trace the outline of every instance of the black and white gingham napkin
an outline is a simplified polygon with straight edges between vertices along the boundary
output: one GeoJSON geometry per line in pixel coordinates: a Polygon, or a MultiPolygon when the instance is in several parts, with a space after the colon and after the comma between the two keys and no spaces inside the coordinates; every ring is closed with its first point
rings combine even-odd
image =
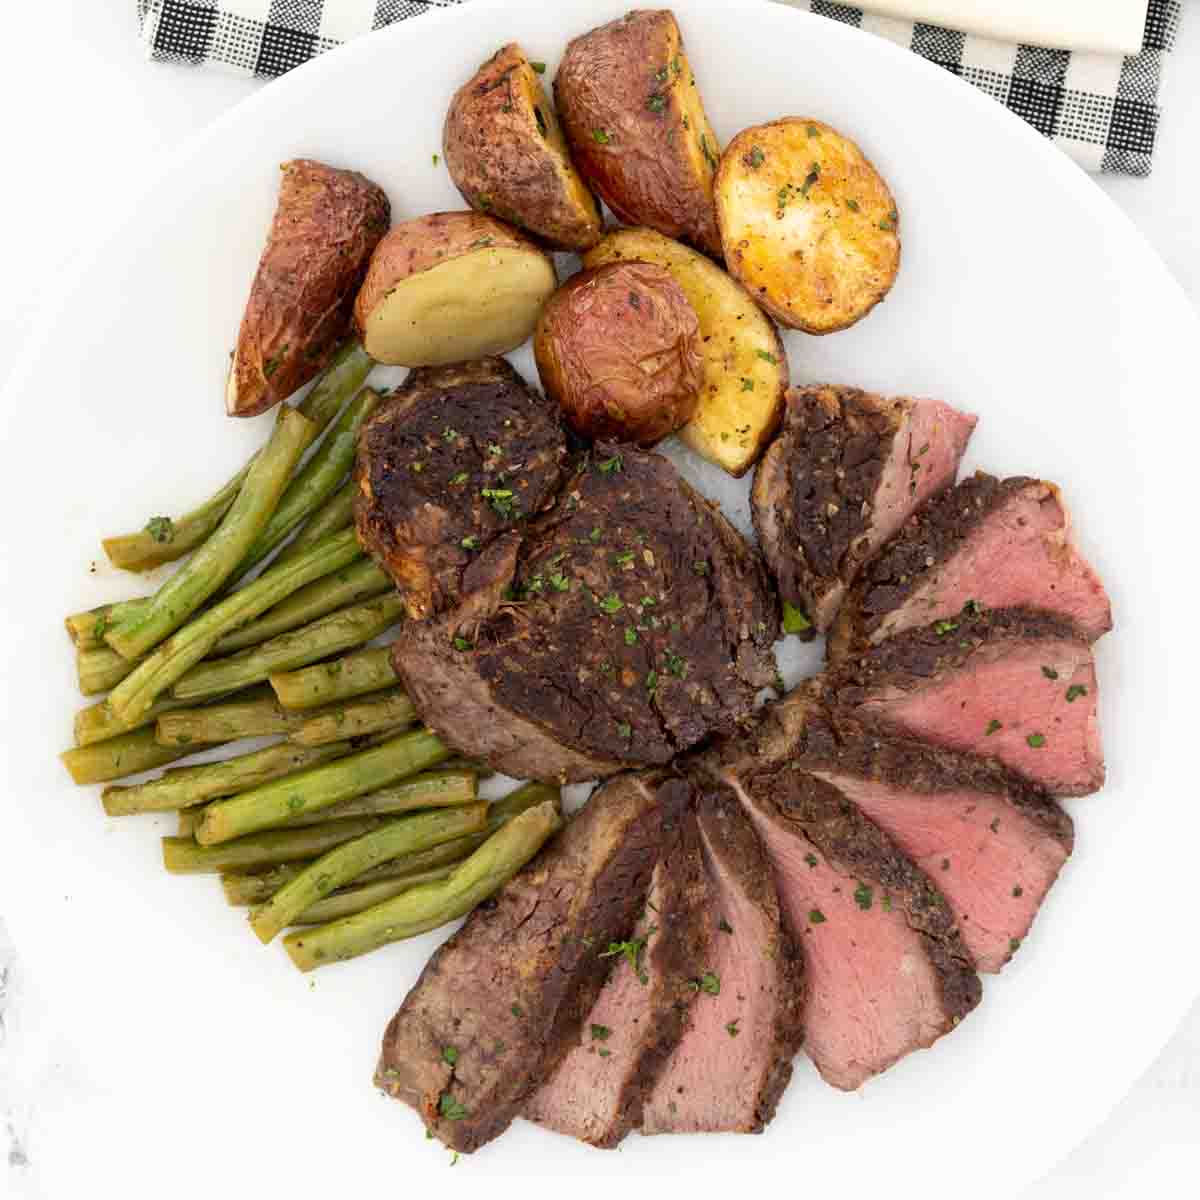
{"type": "MultiPolygon", "coordinates": [[[[1051,138],[1087,170],[1148,176],[1160,114],[1157,99],[1162,69],[1173,42],[1180,16],[1181,0],[1150,0],[1142,51],[1135,56],[1123,57],[1005,44],[926,24],[866,15],[860,9],[823,0],[777,0],[886,37],[967,80],[1051,138]]],[[[137,0],[141,36],[150,56],[157,60],[211,65],[259,77],[275,77],[354,36],[438,8],[451,7],[466,0],[137,0]]]]}

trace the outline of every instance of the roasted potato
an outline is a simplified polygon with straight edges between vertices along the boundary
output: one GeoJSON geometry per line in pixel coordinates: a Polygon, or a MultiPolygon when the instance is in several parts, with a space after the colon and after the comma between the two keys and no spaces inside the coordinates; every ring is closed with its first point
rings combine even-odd
{"type": "Polygon", "coordinates": [[[585,179],[623,222],[646,226],[689,243],[714,256],[722,255],[713,201],[713,178],[721,150],[706,116],[675,17],[669,10],[635,11],[571,41],[554,80],[555,102],[576,163],[585,179]]]}
{"type": "Polygon", "coordinates": [[[854,324],[884,298],[895,280],[900,260],[899,217],[891,191],[855,143],[823,123],[809,118],[788,117],[742,131],[734,138],[722,158],[715,185],[717,211],[728,270],[743,283],[761,305],[782,324],[813,334],[831,333],[854,324]]]}
{"type": "Polygon", "coordinates": [[[452,99],[443,129],[443,152],[450,175],[465,201],[473,208],[529,230],[560,251],[582,251],[597,243],[604,227],[599,207],[571,161],[563,132],[542,87],[541,79],[518,44],[511,42],[486,62],[452,99]]]}
{"type": "Polygon", "coordinates": [[[372,254],[390,224],[390,206],[385,192],[363,175],[300,158],[284,163],[277,207],[245,309],[227,383],[226,409],[232,416],[252,416],[271,408],[317,375],[350,331],[353,304],[372,254]]]}
{"type": "Polygon", "coordinates": [[[654,231],[642,228],[611,231],[583,260],[587,268],[618,261],[641,260],[667,269],[686,295],[699,320],[705,376],[696,411],[678,435],[698,453],[734,476],[742,476],[762,453],[779,426],[789,379],[788,360],[776,330],[743,287],[705,256],[654,231]]]}
{"type": "Polygon", "coordinates": [[[698,318],[684,292],[665,269],[645,262],[622,262],[586,270],[570,278],[545,306],[534,337],[535,359],[545,392],[559,402],[568,425],[584,437],[617,439],[649,447],[687,422],[694,413],[704,376],[698,318]]]}
{"type": "Polygon", "coordinates": [[[446,364],[504,353],[520,345],[532,334],[543,305],[558,283],[552,258],[522,232],[496,219],[467,210],[431,214],[396,225],[378,245],[354,305],[354,320],[368,354],[380,362],[411,367],[446,364]]]}

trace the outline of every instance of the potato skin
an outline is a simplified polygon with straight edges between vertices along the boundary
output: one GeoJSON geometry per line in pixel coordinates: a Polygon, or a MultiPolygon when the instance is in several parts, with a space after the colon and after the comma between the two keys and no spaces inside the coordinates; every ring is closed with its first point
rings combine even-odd
{"type": "Polygon", "coordinates": [[[382,189],[358,172],[339,169],[312,160],[298,159],[283,164],[278,203],[243,316],[227,389],[227,412],[234,416],[252,416],[271,408],[316,376],[350,331],[353,304],[372,255],[390,223],[390,203],[382,189]]]}
{"type": "Polygon", "coordinates": [[[616,439],[651,446],[686,423],[693,416],[705,376],[697,315],[679,285],[663,267],[636,261],[605,265],[576,274],[553,295],[543,311],[534,338],[534,353],[543,388],[560,404],[567,423],[583,437],[616,439]]]}
{"type": "Polygon", "coordinates": [[[786,117],[741,131],[726,148],[715,182],[715,197],[728,268],[765,310],[785,326],[813,334],[834,333],[856,323],[886,296],[898,274],[901,252],[899,215],[891,190],[855,142],[813,118],[786,117]]]}
{"type": "Polygon", "coordinates": [[[450,176],[469,206],[531,231],[555,249],[581,252],[598,242],[604,224],[597,202],[573,166],[559,123],[541,85],[541,81],[518,44],[510,42],[489,59],[452,97],[443,130],[443,151],[450,176]]]}
{"type": "Polygon", "coordinates": [[[713,179],[721,148],[703,109],[676,21],[670,10],[642,10],[593,30],[569,43],[554,81],[555,102],[576,162],[583,176],[623,223],[646,226],[690,244],[719,259],[722,250],[713,200],[713,179]]]}

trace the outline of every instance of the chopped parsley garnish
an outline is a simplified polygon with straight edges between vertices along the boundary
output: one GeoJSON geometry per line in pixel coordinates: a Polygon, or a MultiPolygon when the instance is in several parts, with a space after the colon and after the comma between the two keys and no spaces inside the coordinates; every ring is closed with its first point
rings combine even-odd
{"type": "Polygon", "coordinates": [[[867,911],[871,908],[873,899],[873,889],[869,886],[860,882],[856,888],[854,894],[854,898],[856,903],[861,910],[867,911]]]}
{"type": "Polygon", "coordinates": [[[447,1120],[456,1121],[465,1118],[468,1114],[468,1110],[449,1093],[443,1093],[439,1100],[439,1114],[447,1120]]]}
{"type": "Polygon", "coordinates": [[[700,148],[708,164],[715,170],[718,165],[718,158],[710,147],[704,134],[700,135],[700,148]]]}
{"type": "Polygon", "coordinates": [[[804,860],[811,869],[818,867],[818,860],[814,853],[809,852],[805,856],[804,860]]]}
{"type": "Polygon", "coordinates": [[[432,165],[437,166],[440,160],[440,155],[436,152],[432,154],[432,165]]]}
{"type": "MultiPolygon", "coordinates": [[[[963,604],[962,614],[971,616],[980,615],[983,611],[983,607],[976,599],[969,599],[963,604]]],[[[925,449],[929,449],[926,445],[925,449]]]]}
{"type": "Polygon", "coordinates": [[[175,530],[171,517],[153,517],[146,523],[145,530],[156,543],[163,544],[173,541],[175,530]]]}
{"type": "Polygon", "coordinates": [[[809,124],[806,129],[807,137],[813,138],[818,136],[818,130],[816,126],[809,124]]]}
{"type": "Polygon", "coordinates": [[[459,436],[458,431],[449,426],[443,428],[441,436],[445,442],[450,442],[454,440],[459,436]]]}
{"type": "Polygon", "coordinates": [[[1068,703],[1072,703],[1078,698],[1087,694],[1087,689],[1085,685],[1077,684],[1073,684],[1066,690],[1066,699],[1068,703]]]}
{"type": "Polygon", "coordinates": [[[777,357],[771,352],[760,349],[756,349],[755,352],[756,356],[772,364],[776,364],[778,361],[777,357]]]}
{"type": "Polygon", "coordinates": [[[741,379],[741,391],[746,392],[753,391],[755,386],[752,380],[743,376],[741,379]]]}
{"type": "Polygon", "coordinates": [[[1004,727],[999,720],[993,718],[989,722],[985,732],[985,736],[990,736],[999,730],[1004,727]]]}
{"type": "Polygon", "coordinates": [[[288,351],[289,346],[285,345],[277,355],[267,360],[263,368],[263,377],[269,380],[277,371],[281,365],[288,351]]]}
{"type": "Polygon", "coordinates": [[[793,635],[802,633],[811,628],[811,623],[803,612],[785,600],[783,606],[783,617],[782,626],[785,634],[793,635]]]}
{"type": "Polygon", "coordinates": [[[494,240],[492,236],[485,236],[477,239],[468,245],[467,250],[478,248],[485,247],[492,245],[494,240]]]}
{"type": "Polygon", "coordinates": [[[939,636],[944,636],[958,628],[958,622],[947,619],[942,619],[934,623],[933,628],[935,633],[939,636]]]}
{"type": "Polygon", "coordinates": [[[849,198],[844,201],[847,208],[854,212],[858,212],[860,209],[859,203],[854,198],[849,198]]]}
{"type": "Polygon", "coordinates": [[[619,611],[623,608],[623,601],[614,593],[609,593],[606,597],[597,601],[598,608],[611,615],[619,611]]]}
{"type": "Polygon", "coordinates": [[[1046,742],[1046,738],[1042,733],[1038,732],[1029,735],[1026,739],[1028,745],[1032,748],[1041,748],[1045,746],[1046,742]]]}
{"type": "Polygon", "coordinates": [[[601,539],[602,535],[602,531],[600,527],[594,527],[590,532],[589,539],[593,544],[598,543],[601,539]]]}
{"type": "Polygon", "coordinates": [[[1049,666],[1043,665],[1041,671],[1044,677],[1051,680],[1055,680],[1059,678],[1059,674],[1057,670],[1049,666]]]}
{"type": "Polygon", "coordinates": [[[799,190],[801,196],[806,197],[811,189],[818,181],[820,177],[820,165],[816,162],[811,163],[809,172],[799,190]]]}
{"type": "Polygon", "coordinates": [[[569,590],[569,581],[566,576],[560,572],[556,572],[548,577],[551,587],[560,592],[565,592],[569,590]]]}
{"type": "Polygon", "coordinates": [[[647,99],[646,106],[650,111],[658,113],[663,112],[667,105],[666,98],[660,93],[656,92],[649,95],[647,99]]]}
{"type": "Polygon", "coordinates": [[[655,71],[654,76],[655,81],[659,83],[663,83],[667,81],[669,74],[668,68],[665,66],[655,71]]]}
{"type": "Polygon", "coordinates": [[[624,632],[624,640],[626,644],[631,646],[637,644],[639,639],[636,630],[632,627],[627,627],[624,632]]]}
{"type": "Polygon", "coordinates": [[[730,1037],[737,1037],[740,1031],[738,1028],[738,1019],[734,1019],[725,1025],[725,1029],[730,1037]]]}
{"type": "Polygon", "coordinates": [[[529,64],[534,71],[540,75],[545,73],[547,63],[539,61],[531,61],[529,64]]]}
{"type": "Polygon", "coordinates": [[[1014,937],[1010,939],[1009,947],[1011,952],[1015,952],[1019,949],[1021,944],[1020,939],[1014,937]]]}
{"type": "Polygon", "coordinates": [[[603,474],[610,474],[621,471],[623,466],[622,459],[620,454],[616,454],[611,458],[597,464],[598,470],[603,474]]]}
{"type": "Polygon", "coordinates": [[[748,166],[753,169],[758,169],[765,160],[765,155],[759,146],[753,146],[745,160],[748,166]]]}
{"type": "Polygon", "coordinates": [[[471,550],[477,549],[479,544],[477,536],[469,536],[462,539],[460,544],[464,549],[471,550]]]}
{"type": "Polygon", "coordinates": [[[656,671],[652,670],[647,673],[645,681],[647,693],[651,698],[655,695],[657,688],[659,678],[656,671]]]}
{"type": "Polygon", "coordinates": [[[724,916],[719,919],[718,926],[719,931],[728,934],[733,934],[733,929],[724,916]]]}
{"type": "Polygon", "coordinates": [[[610,942],[607,950],[601,952],[599,956],[603,958],[621,956],[627,960],[640,981],[644,985],[648,983],[648,975],[641,965],[641,957],[649,937],[657,930],[652,925],[643,937],[617,942],[610,942]]]}
{"type": "Polygon", "coordinates": [[[606,1058],[612,1056],[612,1051],[605,1047],[600,1047],[597,1052],[600,1058],[606,1058]]]}
{"type": "Polygon", "coordinates": [[[618,566],[625,566],[633,563],[635,555],[633,551],[626,551],[618,553],[614,557],[614,563],[618,566]]]}
{"type": "Polygon", "coordinates": [[[466,482],[469,476],[467,471],[461,471],[452,476],[449,481],[449,484],[453,486],[466,482]]]}
{"type": "Polygon", "coordinates": [[[604,145],[609,144],[611,139],[608,133],[602,129],[592,129],[592,135],[593,139],[596,143],[604,145]]]}
{"type": "Polygon", "coordinates": [[[455,649],[461,652],[469,651],[473,649],[473,645],[469,640],[457,635],[452,639],[452,643],[455,649]]]}
{"type": "Polygon", "coordinates": [[[520,1005],[516,1003],[512,1003],[510,1010],[514,1017],[520,1018],[524,1016],[524,1011],[520,1005]]]}
{"type": "Polygon", "coordinates": [[[626,722],[620,722],[617,727],[619,735],[628,742],[632,737],[632,727],[630,723],[626,722]]]}
{"type": "Polygon", "coordinates": [[[695,560],[692,565],[692,569],[694,574],[702,576],[707,575],[710,569],[710,563],[706,560],[695,560]]]}
{"type": "Polygon", "coordinates": [[[459,1056],[458,1051],[454,1046],[445,1046],[442,1051],[442,1057],[443,1061],[452,1066],[456,1064],[459,1056]]]}
{"type": "Polygon", "coordinates": [[[891,912],[893,905],[891,895],[885,894],[881,900],[881,908],[885,911],[891,912]]]}
{"type": "Polygon", "coordinates": [[[498,515],[504,518],[511,518],[514,514],[513,492],[509,489],[503,489],[483,488],[480,493],[491,505],[498,515]]]}
{"type": "Polygon", "coordinates": [[[500,456],[503,452],[501,446],[495,443],[489,443],[487,446],[487,453],[492,456],[500,456]]]}
{"type": "Polygon", "coordinates": [[[818,909],[813,908],[809,913],[809,922],[814,925],[825,923],[826,919],[825,915],[818,909]]]}
{"type": "Polygon", "coordinates": [[[610,1027],[594,1023],[589,1026],[592,1040],[605,1041],[610,1037],[612,1031],[610,1027]]]}
{"type": "Polygon", "coordinates": [[[700,991],[710,995],[719,995],[721,988],[719,974],[710,971],[703,974],[698,982],[698,987],[700,991]]]}
{"type": "Polygon", "coordinates": [[[897,211],[893,209],[888,213],[887,217],[881,220],[878,224],[878,228],[883,231],[894,231],[898,217],[897,211]]]}
{"type": "Polygon", "coordinates": [[[664,662],[669,673],[679,678],[685,678],[688,670],[688,664],[686,660],[668,648],[663,650],[664,662]]]}

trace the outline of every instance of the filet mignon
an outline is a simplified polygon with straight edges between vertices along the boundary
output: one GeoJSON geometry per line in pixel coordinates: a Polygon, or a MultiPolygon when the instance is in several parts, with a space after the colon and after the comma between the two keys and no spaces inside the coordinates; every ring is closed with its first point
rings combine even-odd
{"type": "Polygon", "coordinates": [[[802,960],[791,934],[783,928],[775,884],[763,846],[733,793],[721,786],[710,785],[698,793],[697,810],[711,899],[706,913],[713,945],[709,960],[720,991],[702,994],[690,1012],[688,1026],[644,1106],[642,1133],[729,1132],[760,1132],[770,1120],[792,1073],[792,1061],[801,1044],[804,985],[802,960]]]}
{"type": "Polygon", "coordinates": [[[688,800],[687,786],[658,772],[622,776],[602,788],[556,839],[490,901],[475,909],[464,925],[436,951],[385,1032],[375,1081],[384,1091],[416,1108],[430,1132],[452,1148],[468,1153],[501,1134],[578,1039],[581,1026],[603,984],[612,960],[600,956],[610,943],[627,937],[644,905],[665,827],[680,822],[688,800]]]}
{"type": "Polygon", "coordinates": [[[921,504],[951,484],[977,419],[938,401],[906,398],[890,399],[849,387],[815,386],[788,391],[783,427],[757,468],[752,493],[753,518],[761,546],[784,599],[807,614],[815,633],[825,630],[833,620],[846,589],[863,565],[921,504]]]}
{"type": "Polygon", "coordinates": [[[997,972],[1024,940],[1041,903],[1073,848],[1073,824],[1067,813],[1051,799],[993,761],[936,748],[913,740],[878,736],[850,718],[830,715],[800,689],[772,706],[756,749],[760,759],[807,772],[831,785],[875,822],[937,885],[950,902],[963,939],[980,971],[997,972]]]}
{"type": "Polygon", "coordinates": [[[498,535],[550,505],[564,476],[566,441],[557,406],[529,388],[505,359],[492,357],[473,362],[416,369],[366,423],[360,433],[356,469],[356,523],[361,543],[394,579],[412,619],[422,619],[451,608],[471,585],[474,566],[498,535]]]}
{"type": "Polygon", "coordinates": [[[851,1091],[913,1050],[928,1047],[959,1024],[980,1000],[981,984],[945,896],[887,835],[828,783],[760,756],[755,739],[732,740],[696,760],[695,768],[731,785],[749,813],[771,862],[785,921],[803,952],[807,990],[804,1012],[804,1049],[828,1084],[851,1091]]]}
{"type": "Polygon", "coordinates": [[[612,962],[609,977],[581,1030],[579,1041],[522,1110],[528,1119],[601,1148],[614,1148],[630,1130],[641,1125],[645,1099],[682,1034],[691,1005],[706,1009],[714,1000],[700,985],[712,986],[711,911],[695,812],[689,806],[678,821],[664,822],[663,843],[646,904],[635,930],[624,940],[597,948],[612,962]]]}
{"type": "Polygon", "coordinates": [[[476,568],[489,584],[444,619],[404,627],[393,647],[393,663],[424,721],[457,749],[515,777],[575,781],[605,776],[625,766],[664,764],[716,731],[728,731],[751,720],[757,691],[775,678],[772,644],[778,635],[777,604],[761,560],[716,508],[688,486],[664,457],[624,445],[600,444],[565,486],[556,505],[529,525],[519,548],[515,533],[495,543],[476,568]]]}
{"type": "Polygon", "coordinates": [[[973,604],[957,616],[899,634],[860,654],[835,665],[811,684],[832,707],[851,709],[859,720],[873,728],[915,737],[930,744],[992,757],[1054,795],[1082,795],[1099,789],[1105,778],[1099,731],[1096,676],[1089,641],[1071,624],[1051,615],[1014,609],[983,610],[973,604]]]}
{"type": "Polygon", "coordinates": [[[1055,484],[1025,477],[1003,479],[979,473],[934,499],[907,521],[904,527],[864,570],[850,591],[830,635],[829,651],[831,659],[904,631],[957,615],[970,600],[989,608],[1021,608],[1052,613],[1070,621],[1091,640],[1112,628],[1111,606],[1100,580],[1072,543],[1068,511],[1055,484]]]}

